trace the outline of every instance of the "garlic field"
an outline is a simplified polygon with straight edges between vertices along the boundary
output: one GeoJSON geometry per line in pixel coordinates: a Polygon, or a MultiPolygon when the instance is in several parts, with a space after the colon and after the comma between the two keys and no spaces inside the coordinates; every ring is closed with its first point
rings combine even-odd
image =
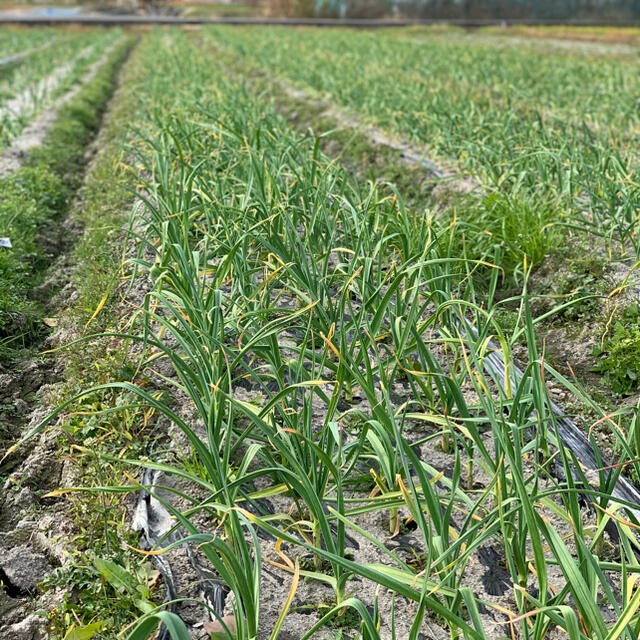
{"type": "Polygon", "coordinates": [[[414,28],[371,31],[302,28],[205,26],[186,29],[1,29],[0,39],[0,637],[14,639],[386,639],[635,639],[640,634],[640,425],[638,417],[640,361],[638,144],[640,43],[578,40],[576,34],[414,28]]]}

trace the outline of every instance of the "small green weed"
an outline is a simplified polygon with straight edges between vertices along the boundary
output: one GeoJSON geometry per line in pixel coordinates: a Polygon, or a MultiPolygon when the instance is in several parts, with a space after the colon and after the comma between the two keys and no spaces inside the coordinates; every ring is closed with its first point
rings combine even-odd
{"type": "Polygon", "coordinates": [[[130,622],[132,609],[147,613],[154,609],[152,590],[159,575],[148,562],[142,563],[129,553],[119,552],[111,558],[83,555],[75,563],[57,569],[48,576],[43,585],[44,588],[64,587],[69,593],[62,605],[50,613],[50,621],[53,637],[62,637],[75,624],[78,631],[85,629],[89,624],[96,635],[82,637],[104,638],[113,637],[110,633],[117,631],[130,622]]]}
{"type": "Polygon", "coordinates": [[[563,297],[563,302],[576,302],[562,310],[561,316],[568,321],[582,323],[600,314],[602,310],[602,303],[597,294],[605,294],[602,285],[602,278],[604,271],[604,265],[601,259],[589,257],[584,259],[577,259],[572,262],[570,273],[563,278],[559,284],[558,291],[563,297]],[[585,297],[593,294],[594,297],[585,297]]]}
{"type": "MultiPolygon", "coordinates": [[[[326,627],[336,630],[345,630],[359,628],[361,618],[355,610],[350,608],[343,608],[326,623],[326,627]]],[[[335,608],[335,602],[333,603],[322,604],[318,605],[318,613],[320,617],[325,615],[335,608]]]]}
{"type": "Polygon", "coordinates": [[[628,306],[623,312],[614,327],[612,336],[606,340],[602,346],[594,350],[594,355],[602,357],[593,370],[602,373],[614,392],[620,394],[628,394],[638,387],[638,380],[640,376],[640,311],[636,303],[628,306]]]}

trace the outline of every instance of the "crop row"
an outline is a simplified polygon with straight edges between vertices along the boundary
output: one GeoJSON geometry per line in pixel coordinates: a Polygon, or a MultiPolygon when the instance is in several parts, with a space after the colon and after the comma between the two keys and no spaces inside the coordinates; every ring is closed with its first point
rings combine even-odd
{"type": "Polygon", "coordinates": [[[460,169],[471,172],[483,185],[485,192],[498,192],[514,202],[544,204],[553,212],[548,225],[567,230],[577,225],[626,245],[637,246],[637,215],[640,204],[635,147],[638,131],[638,77],[636,60],[502,47],[495,43],[452,40],[437,38],[419,40],[407,36],[303,30],[227,30],[215,28],[210,32],[215,41],[268,72],[281,76],[301,88],[315,92],[412,141],[422,144],[427,152],[448,162],[455,159],[460,169]]]}
{"type": "Polygon", "coordinates": [[[8,146],[24,127],[39,111],[52,105],[56,98],[66,92],[76,83],[81,81],[83,75],[92,64],[102,57],[107,48],[121,35],[117,32],[111,31],[91,30],[62,34],[49,46],[40,47],[21,60],[4,69],[0,81],[0,148],[8,146]]]}
{"type": "MultiPolygon", "coordinates": [[[[229,595],[213,614],[224,621],[219,637],[273,637],[285,631],[307,638],[355,632],[361,638],[492,638],[496,631],[540,640],[561,629],[572,639],[638,637],[637,533],[611,492],[621,465],[589,477],[558,440],[546,382],[569,389],[592,407],[602,425],[612,424],[577,387],[548,365],[538,351],[527,292],[497,301],[501,246],[465,244],[465,226],[406,207],[400,196],[354,178],[320,151],[316,138],[296,132],[240,79],[230,77],[223,61],[183,32],[149,33],[141,45],[147,70],[137,90],[140,109],[129,149],[141,189],[131,223],[136,250],[129,253],[128,268],[144,291],[127,331],[110,335],[130,342],[128,376],[83,392],[70,402],[80,417],[96,411],[90,400],[108,391],[121,397],[94,417],[107,423],[114,411],[143,410],[147,420],[169,426],[169,437],[151,442],[144,456],[126,462],[163,473],[166,487],[146,487],[168,510],[229,595]],[[495,321],[495,313],[506,303],[519,307],[516,333],[526,342],[529,362],[523,377],[502,387],[485,371],[485,359],[495,351],[510,370],[509,341],[495,321]],[[487,557],[499,587],[482,591],[477,588],[478,568],[487,557]],[[583,509],[584,495],[597,504],[596,512],[583,509]]],[[[409,62],[398,58],[410,45],[362,34],[349,41],[338,33],[277,32],[251,31],[255,50],[288,74],[304,59],[306,82],[326,78],[343,102],[350,82],[363,107],[375,98],[350,74],[377,74],[393,63],[397,86],[380,85],[380,102],[407,99],[409,62]],[[344,53],[344,65],[332,73],[326,60],[344,53]],[[365,41],[373,64],[357,61],[365,41]]],[[[132,640],[149,637],[160,620],[166,623],[174,638],[189,638],[187,629],[172,613],[138,598],[135,602],[144,618],[129,635],[132,640]]],[[[626,433],[610,427],[626,469],[638,473],[637,423],[626,433]]],[[[443,84],[447,59],[439,54],[441,90],[424,109],[456,102],[443,84]]],[[[441,123],[439,151],[462,133],[441,123]]],[[[215,36],[239,50],[241,36],[220,29],[215,36]]],[[[388,107],[387,115],[402,130],[406,112],[388,107]]],[[[435,128],[430,114],[416,131],[422,140],[435,128]]],[[[160,546],[178,548],[174,529],[160,546]]],[[[141,487],[134,483],[99,490],[132,491],[141,487]]],[[[468,166],[486,172],[480,152],[468,166]]],[[[522,176],[513,187],[538,191],[522,176]]],[[[461,129],[467,125],[461,111],[456,112],[461,129]]]]}
{"type": "MultiPolygon", "coordinates": [[[[33,344],[42,333],[42,327],[39,321],[41,300],[32,290],[41,283],[42,271],[57,250],[61,235],[57,228],[71,203],[71,199],[78,187],[83,173],[85,146],[98,125],[112,86],[114,68],[118,67],[132,42],[118,31],[108,36],[108,41],[115,43],[89,83],[81,84],[73,102],[57,108],[56,121],[47,131],[38,132],[42,137],[42,142],[21,159],[21,166],[11,171],[6,171],[0,179],[0,236],[9,240],[11,248],[5,248],[0,255],[0,359],[3,367],[10,363],[23,348],[33,344]],[[42,228],[48,228],[47,243],[42,242],[42,228]]],[[[100,42],[93,57],[104,54],[106,42],[100,42]]]]}
{"type": "Polygon", "coordinates": [[[51,43],[52,40],[56,39],[60,36],[55,30],[44,28],[24,30],[26,29],[18,29],[4,28],[0,33],[0,60],[13,55],[32,50],[43,45],[51,43]]]}

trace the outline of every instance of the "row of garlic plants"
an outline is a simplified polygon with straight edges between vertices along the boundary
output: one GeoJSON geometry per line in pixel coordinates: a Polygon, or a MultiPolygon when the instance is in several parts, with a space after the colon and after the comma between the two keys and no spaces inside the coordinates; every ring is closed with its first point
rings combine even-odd
{"type": "MultiPolygon", "coordinates": [[[[637,213],[640,202],[635,144],[639,130],[637,58],[587,54],[580,49],[544,50],[528,47],[504,47],[500,36],[464,39],[398,32],[392,34],[337,31],[230,29],[214,27],[210,33],[215,40],[250,61],[304,89],[308,89],[362,115],[386,129],[424,146],[429,153],[449,163],[453,159],[482,183],[484,191],[500,193],[518,208],[517,203],[529,203],[547,213],[537,226],[562,227],[565,233],[575,225],[637,250],[637,213]]],[[[480,205],[476,211],[479,232],[487,219],[480,205]]],[[[521,233],[521,242],[527,242],[526,233],[521,233]]]]}
{"type": "Polygon", "coordinates": [[[1,61],[11,56],[32,50],[37,47],[45,45],[53,38],[57,37],[55,31],[50,28],[40,28],[28,29],[12,27],[5,27],[0,33],[0,49],[2,57],[1,61]]]}
{"type": "Polygon", "coordinates": [[[90,67],[101,58],[113,43],[122,37],[122,32],[118,30],[87,29],[79,31],[60,32],[55,35],[49,33],[47,42],[42,38],[34,38],[31,52],[25,58],[0,68],[0,149],[9,146],[11,142],[41,110],[52,106],[57,98],[72,88],[75,84],[80,83],[90,67]]]}
{"type": "MultiPolygon", "coordinates": [[[[143,407],[167,418],[190,442],[193,459],[156,451],[131,465],[156,467],[195,486],[189,510],[181,512],[161,496],[187,540],[197,544],[232,593],[233,625],[226,619],[227,636],[247,640],[265,634],[260,605],[275,595],[261,590],[263,552],[257,533],[268,533],[294,551],[280,569],[293,575],[292,593],[300,577],[329,584],[333,592],[332,606],[310,622],[305,639],[352,610],[360,621],[356,632],[363,638],[418,637],[426,620],[440,624],[452,638],[489,638],[496,632],[487,611],[495,611],[521,638],[542,639],[557,627],[574,639],[636,638],[639,628],[635,529],[610,493],[620,466],[589,479],[557,438],[544,380],[553,380],[580,395],[580,390],[547,365],[535,346],[534,326],[525,291],[514,300],[520,304],[519,332],[527,338],[530,363],[521,380],[502,391],[484,371],[483,360],[497,342],[509,367],[509,342],[493,319],[502,302],[495,302],[501,247],[488,245],[484,253],[469,255],[458,224],[446,225],[428,212],[408,210],[399,196],[383,195],[376,184],[359,182],[321,153],[315,137],[296,134],[272,109],[183,33],[167,31],[150,34],[143,43],[148,69],[140,95],[144,116],[131,137],[144,203],[133,211],[132,226],[139,250],[130,263],[137,276],[149,278],[149,289],[126,337],[145,349],[139,367],[145,378],[100,386],[135,396],[143,407]],[[496,546],[512,582],[512,607],[499,606],[488,594],[473,592],[467,577],[481,546],[496,546]],[[414,563],[366,530],[361,516],[384,512],[391,536],[410,522],[417,528],[414,563]],[[355,579],[367,580],[395,594],[383,607],[359,599],[355,579]],[[379,549],[378,562],[361,561],[346,549],[349,536],[358,536],[379,549]],[[414,603],[412,621],[397,621],[393,610],[400,598],[414,603]],[[432,465],[428,454],[439,448],[450,456],[451,474],[432,465]],[[287,498],[290,508],[269,512],[263,498],[287,498]],[[582,509],[582,495],[598,505],[595,515],[582,509]],[[188,419],[171,395],[190,405],[193,417],[188,419]],[[301,566],[302,555],[311,553],[312,563],[301,566]],[[203,513],[211,524],[200,530],[203,513]],[[159,388],[149,388],[149,374],[159,388]]],[[[189,638],[186,626],[166,610],[147,614],[128,636],[133,640],[150,637],[158,622],[164,622],[174,638],[189,638]]],[[[276,639],[292,602],[284,587],[282,616],[267,633],[276,639]]],[[[632,443],[616,429],[624,462],[632,458],[632,443]]]]}

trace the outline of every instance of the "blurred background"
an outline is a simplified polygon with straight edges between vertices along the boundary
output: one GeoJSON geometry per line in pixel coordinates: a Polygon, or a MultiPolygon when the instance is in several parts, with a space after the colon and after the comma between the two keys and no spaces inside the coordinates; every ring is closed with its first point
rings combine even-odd
{"type": "Polygon", "coordinates": [[[0,0],[0,9],[27,12],[58,11],[71,13],[88,10],[135,13],[156,13],[189,17],[319,17],[342,18],[392,18],[466,20],[493,20],[497,19],[531,21],[540,20],[566,22],[574,21],[620,23],[640,21],[640,0],[53,0],[0,0]]]}

